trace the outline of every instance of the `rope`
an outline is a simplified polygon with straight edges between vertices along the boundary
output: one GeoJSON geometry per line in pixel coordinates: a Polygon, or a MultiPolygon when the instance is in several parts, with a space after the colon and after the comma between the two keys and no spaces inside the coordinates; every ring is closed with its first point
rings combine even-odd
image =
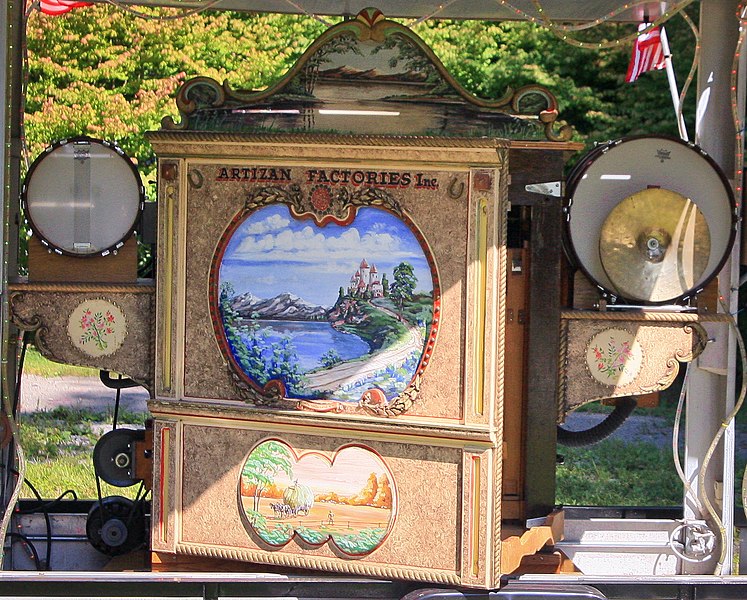
{"type": "Polygon", "coordinates": [[[293,567],[379,577],[410,580],[429,583],[457,585],[461,584],[461,578],[458,574],[428,569],[418,570],[411,568],[391,567],[385,564],[369,564],[362,562],[331,560],[309,556],[284,553],[274,553],[257,550],[245,550],[226,548],[218,548],[185,544],[177,544],[176,552],[189,555],[212,558],[220,558],[248,562],[269,564],[286,567],[293,567]]]}
{"type": "Polygon", "coordinates": [[[664,312],[630,311],[561,311],[561,319],[566,320],[598,320],[621,321],[680,322],[729,322],[731,318],[730,315],[719,313],[710,313],[664,312]]]}
{"type": "Polygon", "coordinates": [[[123,284],[100,284],[78,283],[73,284],[67,283],[54,283],[36,282],[34,283],[17,283],[9,284],[9,291],[14,292],[51,292],[55,293],[62,292],[68,293],[72,292],[89,293],[122,293],[145,294],[154,294],[156,285],[149,283],[141,285],[123,284]]]}
{"type": "Polygon", "coordinates": [[[211,0],[205,3],[201,6],[196,7],[192,9],[183,9],[179,14],[165,15],[155,15],[143,12],[132,8],[124,4],[118,0],[104,0],[109,4],[117,8],[142,19],[153,21],[170,21],[184,18],[196,14],[200,13],[213,7],[218,4],[222,0],[211,0]]]}
{"type": "MultiPolygon", "coordinates": [[[[734,407],[721,424],[710,445],[703,459],[698,475],[698,492],[709,515],[713,520],[719,532],[721,541],[721,551],[719,560],[714,571],[714,575],[721,575],[726,555],[726,530],[723,523],[706,492],[705,483],[705,477],[710,461],[715,453],[716,448],[729,425],[741,408],[747,394],[747,353],[741,333],[734,317],[730,313],[725,312],[738,344],[741,362],[742,383],[739,395],[734,407]]],[[[722,309],[727,310],[725,304],[721,301],[722,309]]]]}
{"type": "MultiPolygon", "coordinates": [[[[495,399],[495,422],[497,439],[503,439],[504,410],[505,398],[505,346],[506,312],[507,299],[505,291],[505,285],[507,277],[507,241],[508,186],[504,185],[499,187],[500,191],[500,197],[496,207],[501,224],[498,233],[498,282],[503,292],[498,291],[497,324],[499,336],[497,340],[496,361],[498,368],[495,377],[497,377],[495,399]]],[[[494,498],[496,515],[493,534],[493,582],[499,582],[501,574],[501,539],[502,521],[501,516],[502,480],[502,461],[496,460],[495,473],[493,484],[495,488],[492,497],[494,498]]],[[[508,160],[504,149],[498,176],[501,181],[508,176],[508,160]]]]}
{"type": "MultiPolygon", "coordinates": [[[[531,0],[542,20],[542,24],[561,40],[571,45],[582,48],[587,48],[606,49],[618,47],[622,44],[636,39],[640,34],[648,31],[652,28],[658,26],[685,9],[685,8],[695,0],[684,0],[667,12],[663,13],[659,18],[649,24],[647,28],[640,32],[636,31],[615,40],[603,42],[585,42],[568,36],[565,30],[555,24],[546,14],[539,0],[531,0]]],[[[536,22],[536,18],[531,17],[531,22],[536,22]]]]}

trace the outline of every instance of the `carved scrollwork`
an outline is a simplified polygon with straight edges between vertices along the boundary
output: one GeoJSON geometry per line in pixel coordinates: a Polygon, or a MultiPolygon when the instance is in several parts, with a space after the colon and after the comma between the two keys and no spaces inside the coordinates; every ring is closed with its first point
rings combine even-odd
{"type": "Polygon", "coordinates": [[[365,395],[358,405],[366,411],[377,416],[392,417],[398,416],[408,411],[412,406],[420,391],[421,385],[421,376],[417,375],[409,386],[399,395],[386,404],[377,404],[366,399],[365,395]]]}
{"type": "Polygon", "coordinates": [[[333,192],[326,187],[315,188],[307,197],[302,192],[300,186],[294,184],[286,187],[272,186],[263,187],[254,191],[246,201],[244,207],[246,211],[254,211],[261,207],[279,203],[283,203],[289,206],[294,216],[300,218],[311,217],[317,225],[322,226],[330,222],[341,224],[350,223],[354,218],[358,208],[366,206],[383,208],[400,217],[403,215],[400,205],[387,191],[375,188],[363,188],[351,193],[344,187],[333,192]],[[316,191],[325,193],[323,199],[314,195],[316,191]]]}
{"type": "MultiPolygon", "coordinates": [[[[382,91],[378,101],[394,108],[403,103],[419,103],[423,118],[394,121],[389,135],[432,135],[434,118],[441,120],[440,131],[446,135],[525,139],[545,138],[554,141],[569,141],[572,134],[571,128],[565,124],[556,131],[558,108],[556,98],[546,89],[535,84],[515,89],[508,87],[502,97],[490,99],[478,98],[464,89],[427,45],[410,29],[385,17],[379,10],[364,9],[353,19],[346,20],[325,31],[275,85],[263,90],[234,90],[226,81],[222,85],[208,77],[197,77],[186,82],[177,93],[177,107],[181,116],[179,124],[169,117],[163,118],[162,127],[169,130],[266,132],[314,132],[316,127],[314,115],[328,102],[334,101],[336,85],[355,84],[357,88],[367,73],[385,74],[387,79],[374,79],[382,91]],[[416,83],[417,87],[403,92],[402,85],[416,83]],[[326,91],[320,90],[322,80],[326,82],[326,91]]],[[[351,133],[351,121],[346,119],[330,126],[329,119],[319,130],[324,132],[351,133]]],[[[381,132],[380,121],[372,128],[363,120],[354,125],[353,133],[381,132]]],[[[370,109],[371,97],[364,95],[356,100],[370,109]]]]}
{"type": "Polygon", "coordinates": [[[559,421],[564,420],[566,414],[584,404],[601,399],[645,394],[666,389],[677,377],[681,363],[691,361],[702,353],[707,343],[707,333],[701,325],[695,322],[678,322],[674,320],[655,322],[610,320],[601,318],[595,319],[564,320],[562,331],[567,332],[567,343],[561,347],[559,421]]]}
{"type": "Polygon", "coordinates": [[[201,109],[222,107],[226,100],[226,95],[223,87],[216,81],[209,77],[196,77],[186,82],[178,91],[176,102],[181,118],[178,124],[169,116],[163,118],[162,125],[163,129],[178,130],[188,129],[190,115],[201,109]]]}
{"type": "Polygon", "coordinates": [[[24,302],[24,292],[15,292],[10,294],[9,298],[9,302],[11,314],[11,322],[20,329],[24,331],[29,331],[34,333],[34,345],[44,357],[54,361],[60,361],[60,359],[50,350],[45,338],[49,332],[49,328],[45,325],[41,316],[36,314],[24,317],[17,308],[24,302]]]}
{"type": "MultiPolygon", "coordinates": [[[[233,386],[240,399],[257,407],[296,409],[313,412],[358,413],[364,412],[384,417],[395,417],[409,410],[420,393],[422,369],[427,366],[430,356],[429,351],[420,356],[418,364],[420,372],[413,371],[411,380],[400,388],[398,395],[387,396],[372,383],[370,389],[362,388],[357,396],[343,400],[325,396],[326,388],[318,387],[315,393],[294,397],[279,378],[267,380],[252,377],[236,359],[223,332],[224,323],[218,310],[214,309],[212,313],[214,327],[219,339],[233,386]]],[[[332,222],[344,226],[351,224],[356,217],[359,208],[379,208],[408,223],[409,218],[389,191],[371,187],[359,188],[320,186],[302,189],[297,183],[285,186],[267,186],[254,188],[245,200],[243,209],[236,214],[229,230],[234,232],[236,227],[264,207],[285,204],[294,218],[311,219],[321,228],[332,222]]],[[[437,330],[439,308],[438,289],[435,285],[434,318],[430,333],[430,349],[437,330]]],[[[411,333],[416,340],[424,334],[413,326],[411,333]]],[[[214,262],[211,273],[216,274],[218,262],[214,262]]],[[[415,348],[427,341],[415,342],[415,348]]],[[[223,253],[218,251],[215,256],[223,258],[223,253]]],[[[351,311],[350,306],[339,310],[351,311]]],[[[231,235],[225,234],[224,241],[231,235]]],[[[346,312],[343,318],[349,318],[346,312]]]]}

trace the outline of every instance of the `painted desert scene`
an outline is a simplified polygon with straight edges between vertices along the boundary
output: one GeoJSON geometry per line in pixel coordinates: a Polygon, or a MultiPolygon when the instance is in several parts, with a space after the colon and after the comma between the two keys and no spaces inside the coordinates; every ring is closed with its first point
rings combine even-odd
{"type": "Polygon", "coordinates": [[[330,540],[338,550],[347,555],[361,555],[370,553],[382,543],[392,526],[396,503],[394,486],[389,472],[381,458],[372,451],[362,446],[348,446],[340,449],[332,458],[319,452],[299,453],[281,440],[266,440],[255,447],[248,456],[242,468],[239,494],[240,506],[249,530],[270,546],[282,547],[295,537],[312,546],[318,546],[330,540]]]}
{"type": "Polygon", "coordinates": [[[286,205],[277,204],[254,211],[234,230],[224,249],[218,275],[219,294],[217,311],[234,364],[259,391],[271,382],[282,384],[284,396],[294,399],[329,400],[346,403],[386,403],[403,392],[415,377],[432,326],[434,302],[432,268],[417,237],[402,220],[385,210],[372,207],[360,208],[352,224],[316,226],[313,222],[294,219],[286,205]]]}

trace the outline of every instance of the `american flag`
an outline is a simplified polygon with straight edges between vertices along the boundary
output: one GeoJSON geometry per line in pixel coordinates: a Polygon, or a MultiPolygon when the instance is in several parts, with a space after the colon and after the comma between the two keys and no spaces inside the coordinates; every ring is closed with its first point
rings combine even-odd
{"type": "Polygon", "coordinates": [[[630,63],[629,64],[626,76],[625,81],[629,83],[636,81],[639,76],[643,73],[650,70],[659,70],[665,68],[665,57],[662,48],[660,29],[657,26],[646,30],[638,36],[634,45],[630,63]]]}
{"type": "Polygon", "coordinates": [[[40,11],[49,15],[60,15],[65,13],[76,7],[91,6],[92,2],[85,2],[74,0],[40,0],[40,11]]]}

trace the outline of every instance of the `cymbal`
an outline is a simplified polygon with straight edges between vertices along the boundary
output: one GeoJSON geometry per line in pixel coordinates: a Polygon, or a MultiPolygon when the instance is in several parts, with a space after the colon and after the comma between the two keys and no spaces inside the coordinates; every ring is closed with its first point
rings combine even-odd
{"type": "Polygon", "coordinates": [[[703,214],[693,201],[676,192],[661,188],[649,188],[630,195],[611,210],[601,229],[599,249],[602,266],[621,297],[631,300],[651,302],[664,302],[675,299],[692,289],[701,278],[708,264],[711,250],[711,238],[708,224],[703,214]]]}

